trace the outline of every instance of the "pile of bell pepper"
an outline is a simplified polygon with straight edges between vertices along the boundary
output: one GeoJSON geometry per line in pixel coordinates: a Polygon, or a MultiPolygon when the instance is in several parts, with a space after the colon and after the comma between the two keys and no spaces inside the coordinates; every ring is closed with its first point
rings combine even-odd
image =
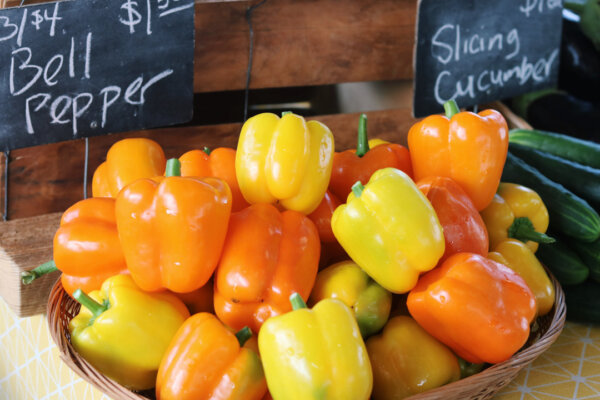
{"type": "Polygon", "coordinates": [[[368,139],[366,115],[360,116],[357,149],[335,152],[334,136],[327,126],[292,113],[255,115],[243,124],[237,148],[197,149],[167,161],[161,146],[149,139],[126,139],[115,143],[93,176],[93,197],[76,203],[64,213],[54,241],[54,260],[23,276],[28,281],[48,270],[61,269],[63,286],[83,307],[69,325],[72,346],[99,371],[132,390],[155,389],[157,399],[397,399],[447,384],[512,357],[527,341],[534,318],[552,311],[555,289],[535,255],[536,241],[547,240],[548,213],[537,193],[520,185],[499,182],[508,150],[508,129],[503,117],[497,111],[461,112],[453,101],[445,105],[446,115],[432,115],[411,127],[407,146],[368,139]]]}

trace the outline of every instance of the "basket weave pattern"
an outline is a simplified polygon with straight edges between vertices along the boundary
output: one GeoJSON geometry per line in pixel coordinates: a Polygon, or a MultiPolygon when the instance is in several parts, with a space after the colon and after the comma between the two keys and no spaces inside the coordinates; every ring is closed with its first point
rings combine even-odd
{"type": "MultiPolygon", "coordinates": [[[[558,337],[564,326],[566,311],[564,293],[555,278],[550,274],[551,279],[555,287],[555,304],[550,313],[538,319],[527,343],[509,360],[492,366],[475,375],[408,398],[412,400],[431,400],[435,399],[454,400],[477,400],[488,399],[515,378],[521,369],[534,360],[547,349],[558,337]]],[[[132,400],[155,399],[153,390],[140,393],[133,392],[100,373],[76,352],[71,343],[68,328],[69,321],[78,313],[80,305],[66,293],[59,280],[52,289],[48,302],[47,316],[51,335],[59,350],[61,359],[74,371],[88,382],[115,400],[132,400]]]]}

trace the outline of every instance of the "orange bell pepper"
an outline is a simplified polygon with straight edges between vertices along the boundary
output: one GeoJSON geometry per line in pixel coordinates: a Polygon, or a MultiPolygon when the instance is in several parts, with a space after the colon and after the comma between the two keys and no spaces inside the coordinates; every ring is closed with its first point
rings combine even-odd
{"type": "Polygon", "coordinates": [[[100,289],[104,281],[111,276],[127,272],[127,268],[119,240],[115,219],[115,200],[111,198],[89,198],[78,202],[67,209],[62,215],[59,228],[55,234],[53,244],[53,261],[48,262],[33,270],[22,274],[23,283],[27,284],[41,276],[57,269],[62,271],[61,280],[63,287],[71,296],[79,288],[86,293],[100,289]]]}
{"type": "Polygon", "coordinates": [[[443,228],[445,243],[445,252],[439,262],[442,262],[451,255],[460,252],[469,252],[487,256],[489,247],[488,234],[483,220],[470,198],[459,185],[450,178],[442,177],[428,177],[418,181],[417,186],[425,195],[431,203],[443,228]]]}
{"type": "Polygon", "coordinates": [[[213,287],[213,281],[209,280],[205,285],[200,288],[188,293],[177,293],[173,292],[173,294],[183,302],[192,316],[193,315],[202,312],[214,313],[213,296],[214,298],[213,287]]]}
{"type": "Polygon", "coordinates": [[[134,280],[139,287],[147,291],[155,291],[165,289],[180,293],[190,292],[199,288],[206,284],[216,267],[221,254],[231,211],[231,193],[227,184],[220,179],[211,177],[201,178],[178,176],[178,159],[171,159],[167,171],[167,177],[152,179],[140,179],[125,187],[119,194],[116,200],[116,218],[118,231],[128,268],[134,280]],[[176,171],[171,171],[171,164],[176,171]]]}
{"type": "Polygon", "coordinates": [[[444,104],[447,116],[433,115],[428,117],[412,126],[408,134],[408,141],[415,181],[430,176],[444,176],[454,179],[467,193],[479,211],[483,210],[491,201],[498,187],[508,149],[508,129],[506,121],[500,113],[494,110],[485,110],[477,114],[470,112],[459,112],[456,102],[452,100],[444,104]]]}
{"type": "Polygon", "coordinates": [[[269,318],[291,310],[289,296],[296,291],[306,300],[315,282],[319,262],[320,244],[318,234],[313,222],[307,217],[299,212],[291,210],[280,212],[275,206],[265,203],[257,203],[239,212],[232,214],[223,253],[215,275],[214,304],[217,316],[226,324],[236,330],[248,325],[254,332],[258,332],[263,322],[269,318]]]}
{"type": "Polygon", "coordinates": [[[92,191],[93,197],[116,197],[120,190],[129,183],[141,178],[150,178],[164,174],[166,161],[163,149],[159,144],[152,140],[144,138],[129,138],[118,141],[112,145],[107,154],[106,161],[99,165],[94,173],[92,183],[92,191]]]}
{"type": "Polygon", "coordinates": [[[207,313],[199,313],[187,319],[177,332],[166,351],[159,368],[156,384],[156,400],[209,400],[261,400],[267,391],[267,386],[261,362],[257,353],[244,345],[252,333],[246,328],[234,335],[213,315],[207,313]]]}
{"type": "Polygon", "coordinates": [[[370,148],[367,138],[367,127],[366,129],[367,118],[365,114],[361,114],[359,122],[358,137],[358,144],[356,150],[349,150],[335,153],[333,159],[333,165],[329,187],[329,190],[340,199],[346,199],[351,190],[353,185],[358,181],[366,185],[373,173],[381,168],[392,167],[401,170],[412,178],[413,174],[410,156],[408,149],[402,145],[384,142],[370,148]]]}
{"type": "Polygon", "coordinates": [[[331,220],[334,210],[342,203],[337,197],[328,190],[327,190],[319,206],[308,216],[313,222],[317,228],[321,244],[320,268],[325,267],[339,261],[350,258],[348,256],[335,237],[331,225],[331,220]]]}
{"type": "Polygon", "coordinates": [[[440,266],[420,277],[418,283],[408,295],[407,304],[411,316],[430,334],[449,347],[463,359],[472,363],[497,363],[507,360],[524,345],[529,335],[530,325],[536,315],[537,309],[535,296],[522,278],[515,272],[506,266],[476,254],[468,253],[459,253],[450,257],[440,266]]]}
{"type": "Polygon", "coordinates": [[[181,165],[181,176],[185,176],[206,177],[210,176],[219,178],[227,182],[231,190],[232,196],[232,212],[236,212],[250,205],[244,198],[241,192],[236,176],[235,166],[236,150],[229,148],[222,147],[211,150],[206,147],[202,150],[192,150],[185,153],[179,158],[181,165]]]}

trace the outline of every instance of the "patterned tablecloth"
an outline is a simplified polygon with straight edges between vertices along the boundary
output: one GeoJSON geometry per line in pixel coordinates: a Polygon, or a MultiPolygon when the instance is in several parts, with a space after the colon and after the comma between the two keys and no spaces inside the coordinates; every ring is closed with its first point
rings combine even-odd
{"type": "MultiPolygon", "coordinates": [[[[52,399],[85,400],[110,399],[75,374],[59,359],[58,351],[50,336],[45,316],[41,315],[27,318],[18,318],[14,314],[0,297],[0,400],[48,400],[52,399]]],[[[502,400],[587,399],[600,399],[600,326],[592,326],[567,322],[561,335],[553,345],[533,363],[523,370],[516,379],[499,393],[494,399],[502,400]]]]}

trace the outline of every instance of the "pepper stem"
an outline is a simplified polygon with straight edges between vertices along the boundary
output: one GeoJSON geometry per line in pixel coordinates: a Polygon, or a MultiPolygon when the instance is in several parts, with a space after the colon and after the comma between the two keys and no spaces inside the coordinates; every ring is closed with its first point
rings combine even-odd
{"type": "Polygon", "coordinates": [[[366,114],[362,113],[359,118],[358,137],[358,141],[357,145],[356,154],[359,158],[363,156],[370,150],[368,141],[367,130],[367,118],[366,114]]]}
{"type": "Polygon", "coordinates": [[[165,176],[170,177],[177,176],[181,176],[181,165],[180,161],[176,158],[172,158],[167,161],[166,166],[166,172],[165,176]]]}
{"type": "Polygon", "coordinates": [[[281,113],[281,115],[282,117],[288,114],[292,114],[292,111],[285,111],[281,113]]]}
{"type": "Polygon", "coordinates": [[[100,315],[108,309],[108,304],[101,304],[96,301],[81,290],[81,289],[77,289],[73,294],[73,298],[77,301],[83,306],[87,308],[93,315],[94,320],[100,315]]]}
{"type": "Polygon", "coordinates": [[[251,329],[247,326],[243,328],[235,334],[236,338],[237,338],[241,348],[242,347],[243,347],[246,342],[252,336],[252,332],[251,329]]]}
{"type": "Polygon", "coordinates": [[[515,218],[512,224],[508,230],[508,237],[517,239],[523,242],[530,241],[547,244],[556,242],[555,239],[543,233],[535,231],[535,229],[530,219],[526,217],[518,217],[520,218],[515,218]]]}
{"type": "Polygon", "coordinates": [[[365,188],[363,184],[359,181],[358,181],[351,187],[353,194],[354,192],[355,197],[360,197],[362,194],[365,188]]]}
{"type": "Polygon", "coordinates": [[[445,111],[445,114],[448,119],[450,119],[456,114],[460,112],[460,110],[455,100],[450,100],[446,102],[445,102],[443,106],[445,111]]]}
{"type": "Polygon", "coordinates": [[[31,284],[35,280],[40,277],[47,274],[58,270],[54,261],[52,260],[47,262],[40,265],[34,269],[29,271],[23,271],[21,274],[21,282],[25,285],[31,284]]]}
{"type": "Polygon", "coordinates": [[[307,305],[299,294],[295,292],[291,295],[289,299],[293,310],[299,310],[297,309],[307,308],[307,305]]]}
{"type": "Polygon", "coordinates": [[[211,153],[211,149],[210,148],[205,146],[203,149],[204,152],[208,155],[212,154],[211,153]]]}

